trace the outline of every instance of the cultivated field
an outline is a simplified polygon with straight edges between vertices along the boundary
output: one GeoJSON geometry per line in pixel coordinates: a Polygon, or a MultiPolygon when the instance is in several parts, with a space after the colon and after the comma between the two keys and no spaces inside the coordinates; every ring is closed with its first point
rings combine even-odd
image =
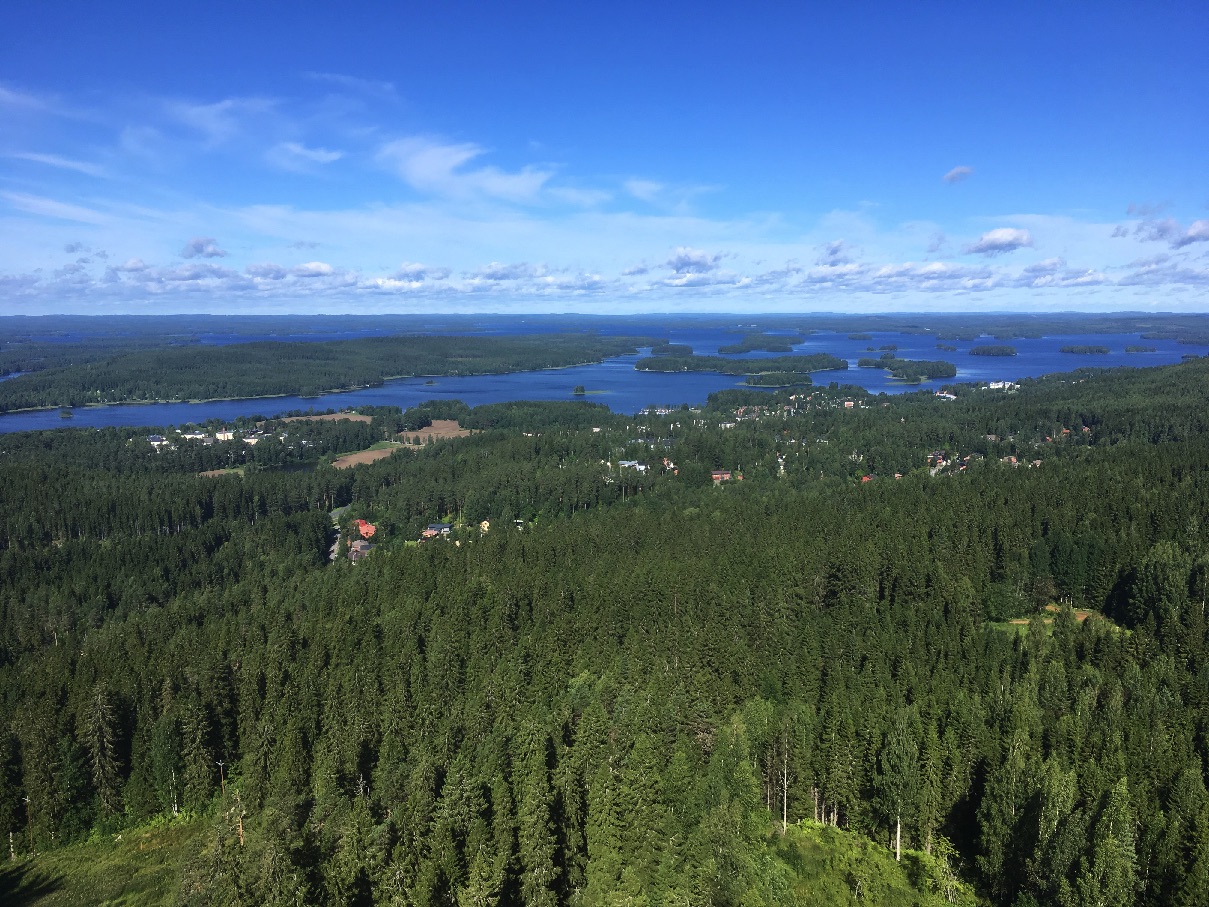
{"type": "Polygon", "coordinates": [[[406,442],[413,443],[416,438],[422,443],[426,443],[430,438],[434,441],[450,438],[457,438],[469,436],[470,431],[462,428],[456,420],[434,420],[431,425],[416,432],[401,432],[398,437],[406,442]]]}

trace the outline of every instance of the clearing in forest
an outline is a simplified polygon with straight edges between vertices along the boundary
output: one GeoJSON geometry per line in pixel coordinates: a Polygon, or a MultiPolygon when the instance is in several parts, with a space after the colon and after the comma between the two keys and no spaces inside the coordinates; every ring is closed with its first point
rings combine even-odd
{"type": "Polygon", "coordinates": [[[332,461],[332,466],[339,469],[346,468],[373,462],[391,455],[401,444],[389,442],[381,442],[368,449],[339,457],[332,461]]]}
{"type": "Polygon", "coordinates": [[[433,420],[430,426],[414,432],[401,432],[398,437],[405,442],[414,443],[417,438],[420,443],[425,443],[430,439],[437,441],[449,438],[457,438],[469,436],[471,432],[462,428],[457,420],[433,420]]]}

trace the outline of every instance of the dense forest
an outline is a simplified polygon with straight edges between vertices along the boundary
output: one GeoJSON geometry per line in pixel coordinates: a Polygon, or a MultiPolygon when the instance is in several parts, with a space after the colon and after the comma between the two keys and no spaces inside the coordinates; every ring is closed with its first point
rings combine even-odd
{"type": "Polygon", "coordinates": [[[369,420],[244,423],[229,441],[202,442],[161,428],[0,435],[0,825],[15,857],[0,878],[0,893],[27,904],[56,883],[39,874],[56,853],[178,834],[166,904],[794,904],[1189,905],[1209,903],[1209,624],[1209,361],[1158,369],[1083,371],[999,391],[961,386],[948,401],[927,393],[883,397],[840,386],[720,392],[705,409],[626,417],[586,402],[366,410],[369,420]],[[333,469],[332,456],[392,439],[437,419],[457,419],[470,437],[398,448],[390,457],[351,469],[333,469]],[[340,554],[361,520],[375,526],[372,551],[356,563],[340,554]],[[425,527],[439,520],[451,533],[421,542],[425,527]]]}

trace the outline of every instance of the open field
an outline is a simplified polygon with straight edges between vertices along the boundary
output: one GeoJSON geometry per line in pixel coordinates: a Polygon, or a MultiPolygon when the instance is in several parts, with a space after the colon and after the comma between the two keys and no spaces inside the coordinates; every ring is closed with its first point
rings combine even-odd
{"type": "Polygon", "coordinates": [[[336,458],[331,464],[336,468],[341,469],[374,462],[389,456],[402,445],[392,442],[381,442],[368,449],[336,458]]]}
{"type": "Polygon", "coordinates": [[[462,428],[457,420],[433,420],[432,425],[415,432],[402,432],[397,436],[404,441],[413,444],[416,438],[421,443],[425,443],[430,439],[436,441],[451,438],[457,438],[469,436],[471,432],[462,428]]]}

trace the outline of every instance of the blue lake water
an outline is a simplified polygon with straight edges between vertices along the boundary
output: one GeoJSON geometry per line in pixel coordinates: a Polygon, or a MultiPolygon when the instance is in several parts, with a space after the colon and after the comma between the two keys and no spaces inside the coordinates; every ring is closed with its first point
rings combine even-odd
{"type": "MultiPolygon", "coordinates": [[[[745,386],[742,378],[711,373],[662,373],[635,370],[636,354],[581,367],[514,374],[449,378],[392,380],[379,387],[322,396],[116,406],[76,409],[73,418],[65,419],[55,410],[0,415],[0,433],[70,427],[148,426],[199,424],[212,419],[230,421],[242,416],[272,416],[289,411],[313,408],[319,411],[369,405],[412,406],[431,399],[458,399],[471,406],[517,400],[571,400],[576,384],[588,389],[587,401],[604,404],[615,412],[633,414],[650,405],[702,404],[713,391],[745,386]]],[[[921,387],[934,389],[949,383],[1022,379],[1086,367],[1149,366],[1177,363],[1186,355],[1206,355],[1209,347],[1142,338],[1136,334],[1077,334],[1002,341],[1018,350],[1015,357],[969,356],[970,347],[1001,343],[991,338],[941,341],[957,348],[956,352],[938,349],[935,335],[872,331],[868,340],[851,340],[847,334],[822,332],[810,335],[793,349],[800,354],[826,352],[849,361],[849,370],[814,373],[816,386],[835,382],[860,386],[873,393],[900,393],[921,388],[892,380],[883,370],[856,368],[858,358],[880,356],[879,346],[896,345],[899,358],[950,361],[959,369],[956,378],[927,382],[921,387]],[[1105,355],[1084,355],[1059,352],[1066,345],[1104,346],[1111,351],[1105,355]],[[1155,348],[1154,353],[1125,353],[1130,344],[1155,348]]],[[[735,334],[721,329],[690,328],[666,331],[670,342],[690,345],[698,355],[715,355],[719,347],[741,339],[735,334]]],[[[775,355],[758,352],[742,354],[745,359],[775,355]]]]}

